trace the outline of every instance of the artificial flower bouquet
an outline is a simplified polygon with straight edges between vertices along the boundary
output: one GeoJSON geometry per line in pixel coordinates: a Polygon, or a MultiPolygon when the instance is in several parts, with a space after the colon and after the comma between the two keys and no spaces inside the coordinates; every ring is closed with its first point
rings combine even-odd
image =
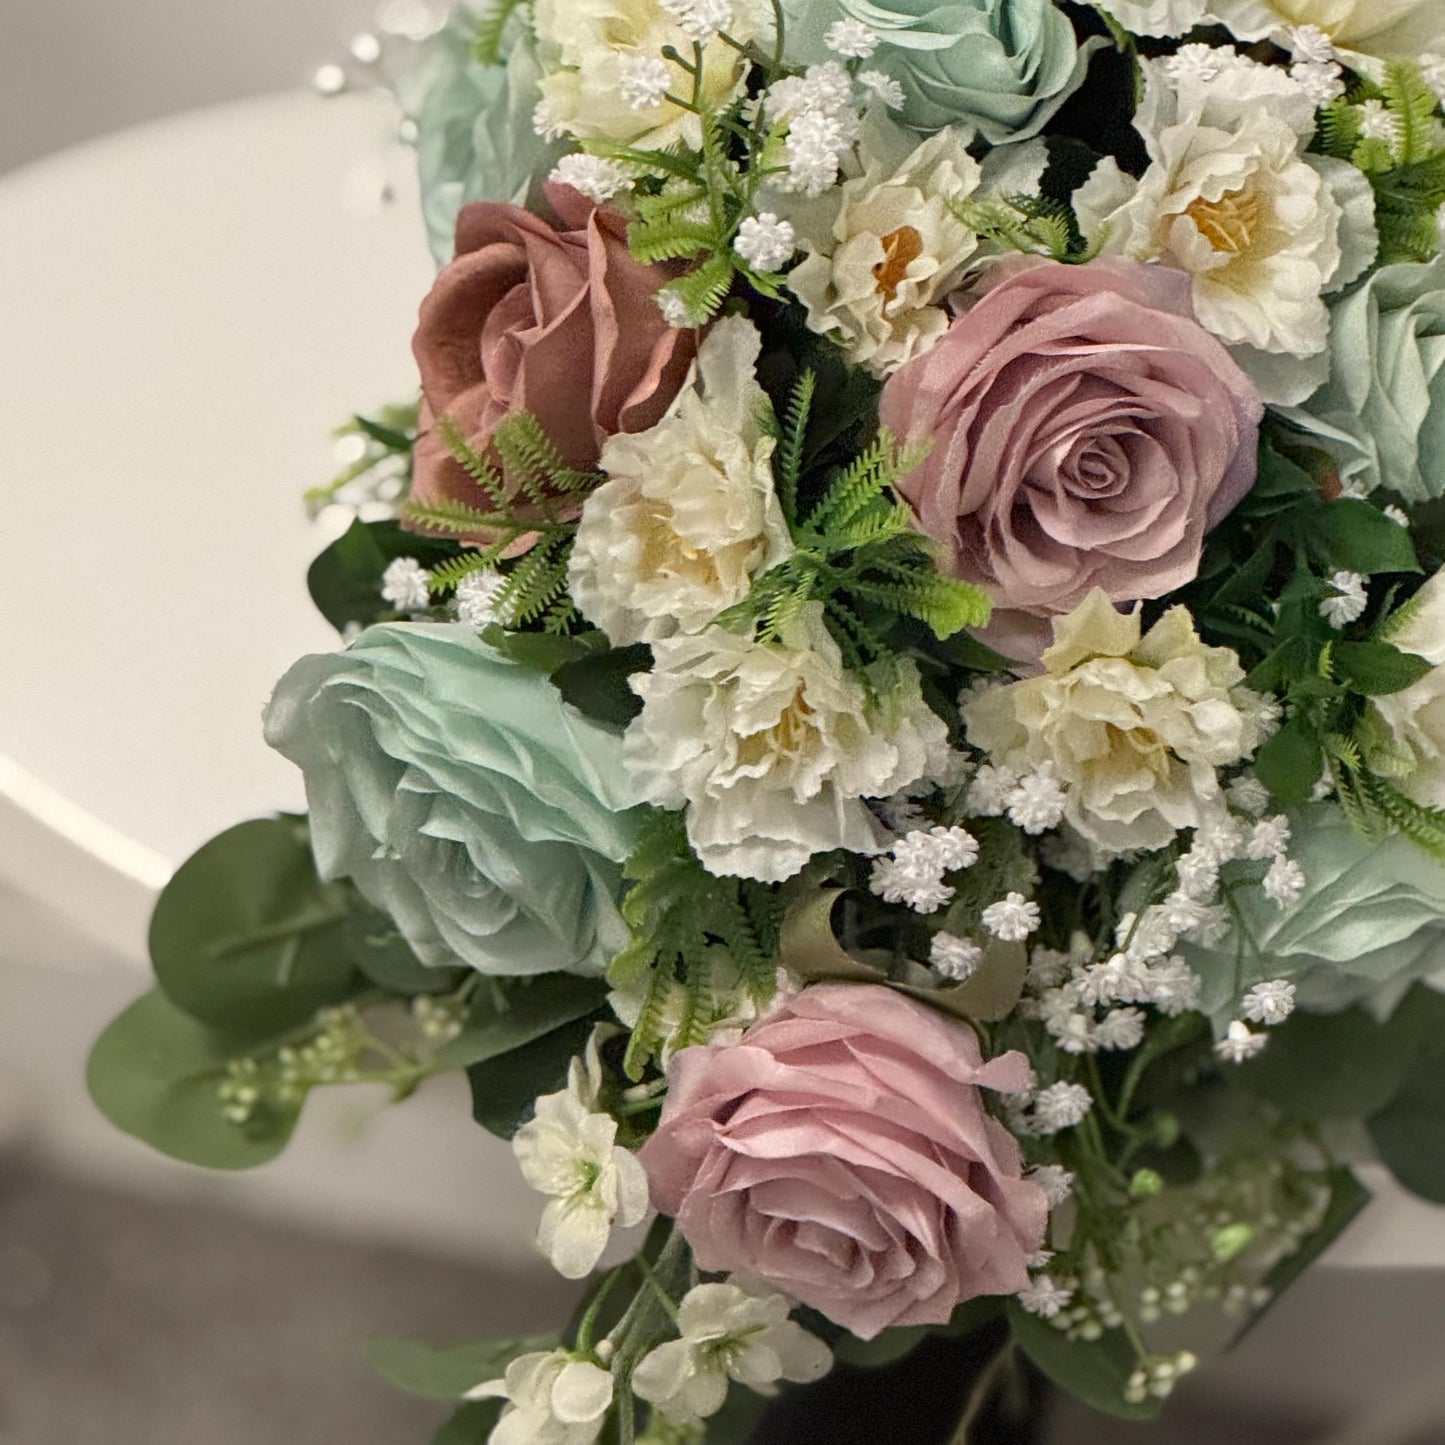
{"type": "Polygon", "coordinates": [[[890,0],[506,0],[456,13],[397,79],[440,270],[415,334],[421,401],[354,422],[357,461],[315,500],[356,505],[359,519],[313,566],[311,592],[346,644],[291,669],[266,712],[266,739],[305,773],[309,815],[247,822],[201,849],[163,894],[151,934],[158,987],[111,1026],[91,1060],[91,1087],[114,1122],[173,1156],[228,1169],[276,1156],[314,1088],[380,1081],[400,1100],[439,1072],[467,1071],[477,1124],[507,1138],[539,1201],[541,1253],[580,1290],[578,1313],[549,1339],[448,1348],[379,1342],[374,1363],[398,1383],[456,1402],[447,1445],[747,1441],[772,1397],[825,1401],[833,1361],[889,1367],[935,1340],[988,1338],[995,1353],[947,1432],[964,1442],[1015,1359],[1116,1416],[1150,1417],[1229,1319],[1241,1330],[1342,1231],[1368,1198],[1351,1167],[1374,1157],[1426,1199],[1445,1194],[1445,300],[1445,0],[890,0]]]}

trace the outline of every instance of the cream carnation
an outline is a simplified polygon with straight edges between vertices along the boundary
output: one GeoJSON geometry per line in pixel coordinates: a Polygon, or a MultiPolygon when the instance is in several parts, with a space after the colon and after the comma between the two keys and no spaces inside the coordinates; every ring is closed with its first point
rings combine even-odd
{"type": "Polygon", "coordinates": [[[1244,673],[1233,651],[1202,644],[1186,609],[1174,607],[1144,636],[1138,612],[1118,614],[1102,591],[1096,591],[1073,614],[1054,622],[1054,644],[1043,656],[1044,675],[992,690],[964,706],[969,740],[997,764],[1024,771],[1050,762],[1067,793],[1066,818],[1082,836],[1111,854],[1166,846],[1180,829],[1200,827],[1223,812],[1224,800],[1216,769],[1245,761],[1265,739],[1265,700],[1242,686],[1244,673]]]}
{"type": "Polygon", "coordinates": [[[700,635],[655,643],[656,669],[632,680],[645,708],[627,732],[624,749],[627,768],[648,801],[671,810],[686,807],[689,839],[706,868],[717,874],[779,882],[796,874],[814,854],[840,848],[871,855],[882,850],[883,832],[861,799],[889,796],[929,773],[946,749],[947,728],[922,700],[916,674],[907,669],[888,701],[871,702],[860,681],[844,670],[838,646],[826,629],[821,604],[809,604],[777,643],[760,643],[715,626],[700,635]]]}
{"type": "Polygon", "coordinates": [[[610,478],[585,502],[568,579],[580,611],[617,646],[698,631],[749,593],[754,577],[785,559],[794,548],[773,487],[771,460],[776,443],[764,425],[769,403],[754,374],[761,343],[756,327],[743,318],[720,321],[702,344],[694,384],[683,391],[661,423],[645,433],[613,436],[603,448],[600,467],[610,478]]]}
{"type": "Polygon", "coordinates": [[[788,285],[807,308],[809,328],[840,341],[852,361],[884,377],[926,350],[946,332],[949,318],[942,301],[956,288],[979,248],[979,237],[953,214],[951,204],[970,195],[980,183],[980,167],[967,152],[968,132],[950,127],[927,140],[900,162],[875,153],[868,157],[864,173],[830,194],[814,212],[801,240],[808,257],[788,275],[788,285]]]}
{"type": "Polygon", "coordinates": [[[1298,403],[1328,378],[1329,313],[1324,297],[1359,279],[1378,252],[1371,187],[1355,166],[1304,152],[1314,128],[1315,102],[1284,72],[1233,57],[1211,81],[1180,74],[1172,84],[1160,64],[1146,64],[1147,96],[1136,118],[1152,163],[1137,182],[1106,158],[1074,199],[1085,232],[1103,240],[1105,252],[1141,261],[1158,261],[1191,275],[1198,321],[1232,347],[1269,402],[1298,403]]]}
{"type": "MultiPolygon", "coordinates": [[[[680,64],[663,56],[666,48],[691,58],[694,45],[683,23],[655,0],[537,0],[534,17],[544,75],[540,87],[548,121],[560,132],[581,137],[603,137],[652,149],[682,141],[696,147],[702,139],[698,116],[666,99],[645,105],[635,82],[642,62],[657,61],[670,72],[670,93],[691,97],[694,80],[680,64]]],[[[718,37],[703,44],[702,106],[715,110],[723,108],[739,93],[748,69],[747,59],[718,37]]],[[[736,6],[729,34],[744,42],[760,36],[765,27],[763,10],[752,0],[743,0],[736,6]]]]}

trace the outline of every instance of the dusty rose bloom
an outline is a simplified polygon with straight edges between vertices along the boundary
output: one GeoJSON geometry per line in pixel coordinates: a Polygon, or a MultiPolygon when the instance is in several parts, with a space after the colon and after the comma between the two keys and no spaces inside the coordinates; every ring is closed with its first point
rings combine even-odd
{"type": "Polygon", "coordinates": [[[464,207],[457,224],[457,258],[442,270],[423,306],[413,346],[423,385],[422,437],[416,449],[413,497],[422,503],[446,499],[484,505],[477,488],[454,459],[434,423],[442,415],[452,418],[473,447],[484,452],[496,424],[515,411],[533,412],[569,464],[579,468],[594,467],[609,435],[644,431],[659,422],[686,379],[697,347],[695,333],[668,328],[653,298],[671,273],[636,262],[629,253],[622,219],[596,209],[572,189],[553,186],[548,197],[566,229],[558,229],[518,206],[481,202],[464,207]]]}
{"type": "Polygon", "coordinates": [[[999,610],[993,639],[1016,656],[1033,658],[1048,640],[1047,618],[1071,612],[1096,587],[1118,604],[1162,596],[1196,577],[1205,535],[1237,505],[1255,481],[1262,404],[1255,387],[1223,347],[1192,318],[1188,277],[1165,268],[1112,260],[1077,266],[1019,259],[998,265],[934,349],[890,378],[881,405],[882,424],[904,439],[933,438],[933,452],[901,487],[923,530],[951,549],[955,574],[986,588],[999,610]]]}
{"type": "Polygon", "coordinates": [[[1028,1284],[1027,1257],[1042,1245],[1048,1212],[1043,1190],[1022,1177],[1017,1142],[985,1111],[981,1088],[1020,1091],[1030,1077],[1025,1057],[1014,1052],[984,1063],[974,1030],[883,986],[823,985],[801,991],[737,1042],[682,1050],[670,1065],[670,1090],[657,1132],[641,1150],[656,1207],[676,1218],[702,1270],[736,1272],[761,1279],[866,1339],[891,1326],[947,1322],[958,1303],[977,1296],[1012,1294],[1028,1284]]]}

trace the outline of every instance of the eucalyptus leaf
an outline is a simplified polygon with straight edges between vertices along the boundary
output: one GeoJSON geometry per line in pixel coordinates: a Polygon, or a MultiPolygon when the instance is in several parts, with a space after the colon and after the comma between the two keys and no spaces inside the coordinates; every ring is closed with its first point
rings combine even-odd
{"type": "Polygon", "coordinates": [[[459,1070],[509,1055],[578,1020],[587,1019],[605,1006],[606,988],[599,981],[568,974],[552,974],[497,985],[492,1003],[474,1007],[466,1029],[438,1055],[439,1066],[459,1070]]]}
{"type": "Polygon", "coordinates": [[[450,993],[460,986],[468,971],[463,968],[448,969],[423,965],[389,916],[368,904],[357,894],[353,894],[345,926],[351,957],[358,970],[374,985],[391,993],[403,996],[450,993]]]}
{"type": "Polygon", "coordinates": [[[1162,1402],[1152,1397],[1137,1405],[1125,1399],[1124,1390],[1139,1361],[1122,1331],[1110,1330],[1095,1342],[1070,1341],[1064,1332],[1022,1309],[1015,1300],[1008,1301],[1007,1314],[1015,1341],[1032,1362],[1054,1383],[1102,1413],[1128,1420],[1145,1420],[1158,1414],[1162,1402]]]}
{"type": "Polygon", "coordinates": [[[97,1105],[114,1125],[172,1158],[211,1169],[240,1170],[264,1164],[282,1152],[294,1128],[298,1112],[267,1110],[245,1126],[226,1118],[219,1090],[230,1060],[243,1056],[262,1043],[259,1039],[220,1033],[201,1024],[156,990],[139,999],[111,1024],[91,1051],[86,1082],[97,1105]]]}
{"type": "Polygon", "coordinates": [[[503,1376],[509,1363],[521,1355],[555,1348],[559,1337],[551,1335],[512,1340],[479,1342],[441,1348],[402,1338],[383,1337],[369,1341],[365,1348],[366,1363],[381,1378],[399,1391],[431,1399],[458,1401],[477,1385],[503,1376]]]}
{"type": "Polygon", "coordinates": [[[1382,1160],[1401,1184],[1419,1196],[1439,1204],[1445,1204],[1445,1053],[1427,1052],[1418,1056],[1393,1100],[1369,1122],[1370,1135],[1382,1160]]]}
{"type": "Polygon", "coordinates": [[[213,839],[182,865],[163,892],[151,920],[150,947],[157,980],[171,1001],[206,1025],[231,1031],[283,1033],[308,1021],[319,1008],[342,1001],[359,990],[364,981],[353,964],[353,943],[346,926],[350,897],[342,884],[322,885],[314,868],[304,820],[285,817],[246,822],[213,839]]]}

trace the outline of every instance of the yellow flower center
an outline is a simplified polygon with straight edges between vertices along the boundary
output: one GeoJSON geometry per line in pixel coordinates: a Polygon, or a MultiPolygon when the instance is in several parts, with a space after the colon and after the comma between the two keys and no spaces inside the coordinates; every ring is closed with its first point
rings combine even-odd
{"type": "Polygon", "coordinates": [[[1262,221],[1262,205],[1258,195],[1251,187],[1226,192],[1216,201],[1199,198],[1186,208],[1186,213],[1214,250],[1238,256],[1248,251],[1254,242],[1262,221]]]}
{"type": "Polygon", "coordinates": [[[899,286],[906,277],[908,266],[922,255],[924,247],[922,235],[912,226],[903,226],[881,238],[885,258],[872,269],[879,292],[890,300],[895,296],[899,286]]]}

